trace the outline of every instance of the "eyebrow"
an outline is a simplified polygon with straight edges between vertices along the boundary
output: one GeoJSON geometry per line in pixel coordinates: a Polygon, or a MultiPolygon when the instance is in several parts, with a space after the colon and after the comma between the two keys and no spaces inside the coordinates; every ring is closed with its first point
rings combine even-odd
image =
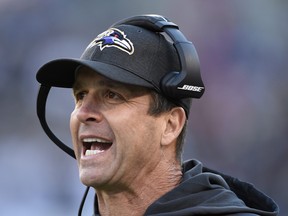
{"type": "Polygon", "coordinates": [[[98,83],[99,86],[111,87],[116,88],[127,88],[126,84],[125,84],[115,81],[108,79],[105,78],[105,79],[100,80],[98,83]]]}
{"type": "MultiPolygon", "coordinates": [[[[138,86],[130,84],[122,83],[118,81],[115,81],[106,77],[101,75],[102,77],[103,78],[99,79],[93,83],[93,86],[97,86],[101,88],[101,87],[112,88],[117,90],[121,90],[129,94],[130,95],[138,96],[149,93],[151,90],[145,87],[138,86]]],[[[72,86],[74,95],[77,91],[78,91],[86,88],[87,84],[85,80],[87,80],[87,76],[83,79],[80,74],[81,73],[76,73],[75,76],[75,81],[73,87],[72,86]],[[76,78],[78,77],[79,79],[76,78]]],[[[88,79],[91,78],[92,80],[93,76],[93,74],[90,78],[89,76],[88,79]]]]}
{"type": "MultiPolygon", "coordinates": [[[[122,83],[106,78],[99,80],[93,84],[93,85],[101,87],[105,87],[119,89],[121,89],[128,90],[132,88],[129,86],[131,85],[122,83]]],[[[73,85],[72,88],[73,88],[73,92],[77,92],[80,89],[85,89],[86,83],[78,80],[78,81],[76,80],[73,85]]]]}

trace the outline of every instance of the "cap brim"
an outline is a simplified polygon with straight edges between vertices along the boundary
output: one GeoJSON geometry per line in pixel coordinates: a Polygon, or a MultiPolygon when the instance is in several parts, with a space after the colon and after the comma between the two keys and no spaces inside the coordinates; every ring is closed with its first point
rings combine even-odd
{"type": "Polygon", "coordinates": [[[100,62],[81,59],[57,59],[59,60],[54,60],[47,63],[40,68],[37,73],[36,77],[37,81],[43,85],[57,87],[72,88],[75,80],[75,73],[76,69],[80,66],[85,66],[106,77],[112,80],[117,81],[123,83],[136,85],[150,88],[154,88],[152,84],[129,71],[123,69],[113,65],[100,62]]]}

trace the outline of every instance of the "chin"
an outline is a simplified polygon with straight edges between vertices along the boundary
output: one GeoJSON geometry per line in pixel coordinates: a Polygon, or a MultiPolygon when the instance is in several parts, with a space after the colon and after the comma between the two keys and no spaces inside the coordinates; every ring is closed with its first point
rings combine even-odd
{"type": "Polygon", "coordinates": [[[100,187],[106,183],[105,179],[103,179],[103,175],[95,175],[95,172],[89,171],[88,173],[86,172],[80,171],[80,179],[83,185],[84,184],[86,186],[95,187],[93,188],[100,187]]]}

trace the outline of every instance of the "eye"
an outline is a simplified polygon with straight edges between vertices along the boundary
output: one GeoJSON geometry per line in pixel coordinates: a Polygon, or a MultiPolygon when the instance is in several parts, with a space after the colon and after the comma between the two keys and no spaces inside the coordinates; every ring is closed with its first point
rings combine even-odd
{"type": "Polygon", "coordinates": [[[75,92],[75,97],[76,101],[80,101],[84,99],[84,98],[87,94],[87,92],[85,91],[80,91],[76,93],[75,92]]]}
{"type": "Polygon", "coordinates": [[[110,102],[115,102],[113,103],[117,102],[121,102],[125,100],[123,96],[120,94],[114,91],[108,90],[107,90],[105,94],[105,98],[110,102]]]}
{"type": "Polygon", "coordinates": [[[106,93],[106,97],[110,99],[114,99],[119,97],[118,96],[115,92],[109,91],[106,93]]]}

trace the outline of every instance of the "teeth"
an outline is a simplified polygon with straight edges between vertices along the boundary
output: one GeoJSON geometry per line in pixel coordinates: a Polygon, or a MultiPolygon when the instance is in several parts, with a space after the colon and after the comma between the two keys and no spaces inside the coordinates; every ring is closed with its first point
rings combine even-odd
{"type": "Polygon", "coordinates": [[[93,142],[97,142],[106,143],[110,143],[108,141],[98,138],[85,138],[84,137],[83,142],[88,142],[86,143],[93,142]]]}
{"type": "Polygon", "coordinates": [[[86,150],[85,155],[86,156],[99,154],[98,153],[104,152],[104,150],[86,150]]]}

